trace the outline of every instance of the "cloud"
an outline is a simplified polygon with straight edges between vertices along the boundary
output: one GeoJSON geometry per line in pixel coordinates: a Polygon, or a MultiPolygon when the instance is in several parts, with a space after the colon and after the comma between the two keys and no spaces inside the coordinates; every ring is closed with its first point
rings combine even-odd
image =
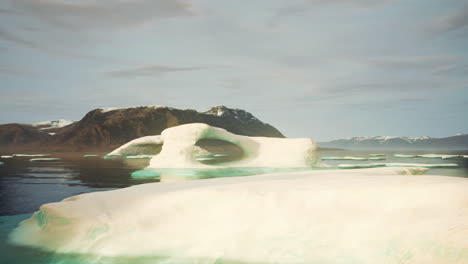
{"type": "Polygon", "coordinates": [[[381,6],[387,4],[391,2],[395,2],[397,0],[304,0],[304,1],[293,3],[285,6],[278,9],[275,16],[276,18],[284,16],[297,15],[306,12],[310,10],[321,6],[340,5],[348,7],[363,8],[371,8],[381,6]]]}
{"type": "Polygon", "coordinates": [[[195,71],[213,68],[219,68],[214,66],[207,66],[185,67],[176,67],[161,65],[148,65],[135,68],[122,70],[116,70],[107,72],[106,75],[111,77],[118,78],[125,78],[148,77],[158,77],[162,75],[167,73],[178,72],[186,72],[195,71]]]}
{"type": "Polygon", "coordinates": [[[465,27],[468,26],[468,5],[465,5],[463,8],[457,9],[457,11],[450,15],[443,18],[439,21],[439,25],[440,25],[442,31],[448,31],[457,30],[465,27]]]}
{"type": "Polygon", "coordinates": [[[39,44],[33,41],[27,40],[12,33],[8,31],[4,30],[0,28],[0,40],[1,40],[14,43],[22,46],[35,49],[42,48],[42,45],[39,44]]]}
{"type": "Polygon", "coordinates": [[[10,6],[21,15],[34,18],[42,22],[65,29],[80,30],[113,29],[119,29],[138,26],[157,19],[194,15],[190,4],[177,0],[159,0],[155,1],[151,0],[117,1],[112,0],[86,1],[46,0],[10,0],[10,6]]]}
{"type": "Polygon", "coordinates": [[[419,56],[397,57],[388,57],[370,58],[368,61],[369,64],[374,66],[386,68],[403,69],[423,69],[440,68],[454,65],[457,59],[452,56],[447,56],[443,55],[439,56],[419,56]]]}

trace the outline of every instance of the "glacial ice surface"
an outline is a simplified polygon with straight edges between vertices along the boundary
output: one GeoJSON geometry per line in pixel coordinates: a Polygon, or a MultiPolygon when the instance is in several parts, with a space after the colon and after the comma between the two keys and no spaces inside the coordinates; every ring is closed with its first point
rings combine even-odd
{"type": "Polygon", "coordinates": [[[34,215],[20,224],[10,235],[10,242],[60,253],[76,253],[94,256],[98,258],[123,256],[127,258],[165,256],[163,263],[215,263],[219,260],[227,260],[252,263],[403,263],[467,263],[468,219],[468,179],[442,176],[411,176],[426,170],[421,168],[376,168],[349,170],[327,170],[271,174],[248,177],[223,178],[192,181],[144,184],[117,190],[84,194],[68,198],[60,202],[43,205],[34,215]]]}
{"type": "Polygon", "coordinates": [[[192,123],[169,128],[165,129],[160,136],[149,136],[136,139],[127,143],[108,154],[107,156],[123,155],[141,145],[162,145],[161,152],[151,159],[148,168],[199,168],[222,167],[310,167],[317,166],[319,162],[316,151],[318,145],[310,139],[304,138],[290,139],[284,138],[252,137],[237,135],[220,128],[210,126],[206,124],[198,123],[192,123]],[[200,163],[201,159],[197,160],[196,156],[200,154],[200,148],[194,144],[203,139],[209,139],[225,141],[239,147],[243,151],[243,155],[241,159],[229,162],[225,162],[220,165],[215,164],[211,165],[200,163]]]}

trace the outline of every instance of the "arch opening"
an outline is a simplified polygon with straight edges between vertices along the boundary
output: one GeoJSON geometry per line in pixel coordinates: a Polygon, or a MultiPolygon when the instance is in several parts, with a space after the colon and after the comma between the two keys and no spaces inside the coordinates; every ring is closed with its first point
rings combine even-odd
{"type": "Polygon", "coordinates": [[[239,160],[244,157],[244,153],[243,149],[236,145],[232,143],[223,140],[215,139],[208,139],[204,138],[197,141],[195,145],[197,149],[194,154],[194,159],[201,163],[209,165],[214,164],[231,162],[239,160]]]}

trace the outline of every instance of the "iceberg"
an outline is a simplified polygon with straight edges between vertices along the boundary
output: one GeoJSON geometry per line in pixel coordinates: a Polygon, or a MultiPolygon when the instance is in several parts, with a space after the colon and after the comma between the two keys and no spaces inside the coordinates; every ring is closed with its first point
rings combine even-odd
{"type": "Polygon", "coordinates": [[[206,124],[198,123],[192,123],[169,128],[165,129],[160,135],[143,137],[131,141],[111,152],[106,156],[123,155],[130,153],[141,154],[139,148],[144,145],[147,149],[151,144],[156,148],[161,148],[160,153],[153,157],[150,161],[148,168],[194,168],[233,167],[294,167],[296,168],[318,166],[319,162],[316,151],[318,147],[316,143],[310,139],[306,138],[290,139],[284,138],[252,137],[237,135],[220,128],[210,126],[206,124]],[[219,164],[203,164],[195,157],[200,154],[200,147],[196,146],[196,142],[207,139],[224,141],[232,144],[240,148],[243,153],[240,159],[219,164]]]}
{"type": "Polygon", "coordinates": [[[378,153],[376,154],[369,154],[369,156],[374,157],[386,156],[386,154],[382,154],[378,153]]]}
{"type": "Polygon", "coordinates": [[[456,168],[460,166],[457,164],[452,163],[448,163],[444,164],[445,163],[435,164],[415,163],[386,163],[384,164],[388,167],[414,167],[433,168],[456,168]]]}
{"type": "Polygon", "coordinates": [[[392,156],[399,158],[413,158],[417,157],[417,155],[413,155],[399,154],[395,154],[392,156]]]}
{"type": "Polygon", "coordinates": [[[384,167],[387,165],[383,164],[377,163],[374,163],[370,164],[340,164],[339,163],[338,168],[343,169],[350,169],[365,168],[369,168],[384,167]]]}
{"type": "Polygon", "coordinates": [[[343,169],[348,169],[365,168],[386,167],[408,167],[429,168],[455,168],[460,167],[458,166],[460,165],[451,163],[449,164],[443,164],[445,163],[437,164],[413,163],[370,163],[368,164],[340,164],[339,163],[338,168],[343,169]]]}
{"type": "Polygon", "coordinates": [[[29,161],[34,162],[40,162],[55,161],[61,160],[61,158],[32,158],[34,159],[30,159],[29,161]]]}
{"type": "Polygon", "coordinates": [[[461,156],[459,155],[450,155],[434,154],[427,154],[425,155],[420,155],[417,157],[428,158],[435,158],[448,159],[457,158],[461,156]]]}
{"type": "Polygon", "coordinates": [[[11,243],[59,253],[84,254],[99,258],[121,256],[125,258],[137,256],[151,257],[164,256],[164,263],[200,263],[203,259],[207,264],[225,261],[254,263],[345,263],[349,262],[369,264],[378,263],[419,263],[466,263],[468,259],[466,244],[468,237],[468,179],[464,178],[427,175],[423,177],[411,174],[421,174],[422,168],[374,168],[350,170],[323,170],[192,181],[143,184],[116,190],[82,194],[55,203],[45,204],[28,219],[22,222],[8,237],[11,243]]]}
{"type": "Polygon", "coordinates": [[[4,162],[0,162],[0,166],[4,165],[5,163],[4,162]]]}
{"type": "Polygon", "coordinates": [[[82,156],[87,158],[90,157],[99,157],[99,155],[93,154],[86,154],[88,155],[84,155],[82,156]]]}
{"type": "Polygon", "coordinates": [[[1,158],[4,159],[8,159],[13,158],[13,156],[9,155],[2,155],[1,158]]]}
{"type": "Polygon", "coordinates": [[[18,157],[46,157],[51,155],[49,154],[14,154],[11,156],[18,157]]]}

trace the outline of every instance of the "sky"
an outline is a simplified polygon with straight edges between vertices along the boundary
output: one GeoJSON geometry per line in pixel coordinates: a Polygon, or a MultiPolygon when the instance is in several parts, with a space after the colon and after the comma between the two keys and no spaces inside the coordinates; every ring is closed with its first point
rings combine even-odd
{"type": "Polygon", "coordinates": [[[244,109],[277,128],[289,137],[308,137],[320,141],[357,136],[375,136],[379,135],[443,137],[468,132],[468,0],[255,0],[249,1],[183,0],[2,0],[0,6],[0,123],[32,123],[46,120],[63,119],[79,120],[90,110],[101,107],[120,107],[150,105],[160,105],[205,111],[215,104],[244,109]]]}

